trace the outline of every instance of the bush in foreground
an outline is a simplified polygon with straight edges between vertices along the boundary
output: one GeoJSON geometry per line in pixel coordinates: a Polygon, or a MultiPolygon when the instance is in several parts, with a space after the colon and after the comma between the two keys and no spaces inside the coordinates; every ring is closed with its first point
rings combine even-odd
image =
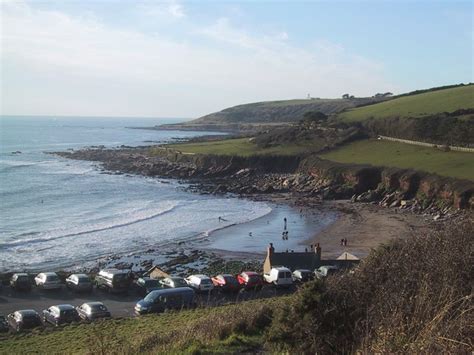
{"type": "Polygon", "coordinates": [[[397,240],[372,252],[354,273],[328,279],[326,283],[315,282],[308,285],[298,293],[290,304],[279,309],[267,334],[267,344],[279,350],[288,350],[312,353],[351,353],[359,350],[379,353],[394,352],[411,353],[470,352],[473,348],[474,321],[472,284],[474,245],[474,224],[471,220],[425,235],[420,235],[408,240],[397,240]]]}

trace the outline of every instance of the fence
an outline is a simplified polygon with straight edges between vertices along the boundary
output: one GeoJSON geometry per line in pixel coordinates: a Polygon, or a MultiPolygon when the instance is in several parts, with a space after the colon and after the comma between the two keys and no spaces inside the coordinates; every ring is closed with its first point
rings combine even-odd
{"type": "MultiPolygon", "coordinates": [[[[443,145],[429,143],[409,140],[390,137],[384,136],[379,136],[379,138],[385,140],[398,142],[402,143],[415,145],[428,147],[435,148],[443,145]]],[[[450,150],[457,151],[474,153],[474,148],[467,147],[449,146],[448,146],[450,150]]]]}

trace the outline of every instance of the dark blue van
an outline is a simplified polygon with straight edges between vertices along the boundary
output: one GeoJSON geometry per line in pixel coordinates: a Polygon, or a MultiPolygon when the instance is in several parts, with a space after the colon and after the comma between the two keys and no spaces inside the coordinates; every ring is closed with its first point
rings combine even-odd
{"type": "Polygon", "coordinates": [[[151,313],[163,313],[165,310],[174,309],[190,308],[195,306],[195,295],[193,290],[188,287],[181,287],[179,288],[161,289],[150,292],[145,298],[137,302],[135,309],[135,313],[139,315],[151,313]]]}

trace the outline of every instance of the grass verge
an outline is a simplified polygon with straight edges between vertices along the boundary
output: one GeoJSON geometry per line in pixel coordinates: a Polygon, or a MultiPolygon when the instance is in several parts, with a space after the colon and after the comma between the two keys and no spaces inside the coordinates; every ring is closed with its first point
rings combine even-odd
{"type": "Polygon", "coordinates": [[[184,351],[194,353],[199,349],[203,349],[223,351],[248,350],[259,346],[259,338],[263,328],[271,322],[271,313],[273,308],[286,301],[289,297],[278,297],[278,298],[255,300],[242,303],[211,308],[201,308],[176,312],[171,312],[158,315],[150,315],[138,318],[117,319],[102,321],[92,324],[80,324],[54,328],[37,329],[29,333],[0,337],[0,354],[17,354],[30,353],[49,354],[64,353],[87,354],[106,354],[120,353],[124,354],[143,353],[176,353],[184,351]]]}

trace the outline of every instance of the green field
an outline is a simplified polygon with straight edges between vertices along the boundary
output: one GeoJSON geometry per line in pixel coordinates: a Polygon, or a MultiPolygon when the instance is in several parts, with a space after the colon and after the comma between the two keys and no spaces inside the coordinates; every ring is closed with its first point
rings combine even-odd
{"type": "Polygon", "coordinates": [[[474,108],[474,84],[468,86],[460,87],[430,92],[397,98],[385,102],[363,107],[351,109],[338,115],[339,118],[347,122],[362,121],[370,118],[407,117],[419,117],[442,112],[453,112],[462,108],[474,108]]]}
{"type": "Polygon", "coordinates": [[[283,145],[267,148],[260,148],[247,138],[240,138],[236,139],[229,139],[217,141],[194,143],[172,144],[166,146],[184,153],[201,154],[230,155],[242,156],[261,155],[294,155],[308,151],[312,148],[310,144],[291,144],[283,145]]]}
{"type": "Polygon", "coordinates": [[[465,179],[474,180],[474,153],[455,152],[455,151],[446,152],[433,148],[412,145],[394,142],[374,140],[364,140],[355,142],[321,155],[322,158],[343,163],[350,163],[369,164],[377,166],[383,166],[405,168],[409,168],[438,174],[443,176],[447,176],[465,179]]]}

